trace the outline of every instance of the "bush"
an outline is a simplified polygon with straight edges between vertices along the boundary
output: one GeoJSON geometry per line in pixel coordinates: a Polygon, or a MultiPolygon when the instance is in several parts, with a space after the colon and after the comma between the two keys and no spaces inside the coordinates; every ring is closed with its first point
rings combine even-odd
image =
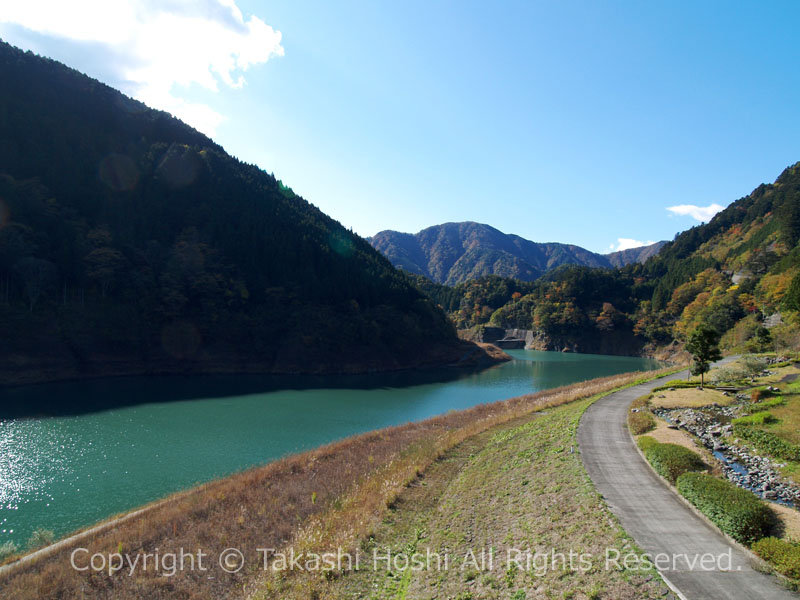
{"type": "Polygon", "coordinates": [[[744,357],[741,361],[741,367],[747,376],[753,377],[757,376],[767,368],[767,361],[762,358],[750,355],[744,357]]]}
{"type": "Polygon", "coordinates": [[[732,420],[732,425],[761,425],[774,422],[776,421],[775,417],[766,411],[759,411],[746,416],[740,417],[732,420]]]}
{"type": "MultiPolygon", "coordinates": [[[[667,390],[671,388],[681,389],[684,388],[695,388],[699,386],[699,381],[671,380],[663,385],[655,388],[651,391],[655,392],[667,390]]],[[[707,383],[706,387],[715,387],[712,385],[708,385],[707,383]]]]}
{"type": "Polygon", "coordinates": [[[785,399],[781,396],[773,398],[771,398],[758,403],[757,406],[752,407],[752,410],[762,410],[766,408],[771,408],[779,406],[785,405],[786,403],[785,399]]]}
{"type": "Polygon", "coordinates": [[[629,428],[633,435],[640,435],[652,430],[656,427],[656,423],[652,414],[645,409],[642,409],[637,413],[629,412],[628,422],[629,428]]]}
{"type": "Polygon", "coordinates": [[[7,558],[17,553],[19,549],[15,543],[11,541],[8,541],[0,545],[0,562],[4,561],[7,558]]]}
{"type": "Polygon", "coordinates": [[[734,433],[740,438],[753,444],[757,450],[778,459],[793,461],[800,461],[800,446],[791,443],[775,435],[775,434],[758,429],[747,423],[733,423],[734,433]]]}
{"type": "Polygon", "coordinates": [[[800,544],[791,542],[773,537],[765,537],[755,542],[752,547],[753,551],[760,557],[768,562],[780,573],[788,577],[795,579],[800,579],[800,544]]]}
{"type": "Polygon", "coordinates": [[[714,384],[733,383],[745,379],[747,375],[743,369],[732,366],[727,366],[725,367],[721,367],[713,370],[710,377],[711,382],[714,384]]]}
{"type": "Polygon", "coordinates": [[[32,534],[28,542],[28,546],[30,549],[34,549],[46,546],[52,544],[55,538],[53,532],[42,528],[37,528],[32,534]]]}
{"type": "Polygon", "coordinates": [[[628,414],[628,423],[629,429],[633,435],[640,435],[649,431],[655,428],[656,422],[649,409],[649,402],[652,397],[652,393],[638,398],[633,401],[630,407],[630,411],[628,414]],[[634,408],[639,411],[633,412],[634,408]]]}
{"type": "Polygon", "coordinates": [[[677,478],[685,472],[703,470],[706,466],[698,454],[680,445],[668,443],[656,443],[643,452],[657,473],[674,484],[677,478]]]}
{"type": "Polygon", "coordinates": [[[640,449],[644,453],[646,453],[648,449],[658,444],[657,440],[650,436],[642,436],[637,440],[637,444],[640,449]]]}
{"type": "Polygon", "coordinates": [[[763,537],[772,525],[774,518],[772,511],[751,492],[737,487],[727,480],[723,480],[704,473],[687,473],[677,478],[677,488],[679,492],[724,532],[737,541],[749,545],[763,537]]]}

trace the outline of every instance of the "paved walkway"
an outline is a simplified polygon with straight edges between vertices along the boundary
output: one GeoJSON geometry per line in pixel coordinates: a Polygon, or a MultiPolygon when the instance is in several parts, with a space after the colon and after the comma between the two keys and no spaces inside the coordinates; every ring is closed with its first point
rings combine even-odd
{"type": "Polygon", "coordinates": [[[754,571],[749,557],[686,506],[673,490],[655,475],[638,452],[627,429],[627,411],[632,400],[645,394],[668,379],[687,377],[685,372],[614,393],[593,404],[582,417],[579,428],[578,440],[583,462],[594,484],[624,528],[644,551],[652,555],[665,552],[668,556],[686,555],[690,558],[710,553],[717,557],[731,552],[731,570],[702,570],[697,563],[692,570],[682,558],[678,560],[677,569],[662,569],[662,574],[685,600],[771,600],[775,599],[798,600],[800,596],[781,587],[777,578],[754,571]]]}

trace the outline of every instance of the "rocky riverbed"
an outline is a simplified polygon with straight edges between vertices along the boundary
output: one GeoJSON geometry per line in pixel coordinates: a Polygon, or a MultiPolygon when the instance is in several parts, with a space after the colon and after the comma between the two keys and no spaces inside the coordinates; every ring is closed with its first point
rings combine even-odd
{"type": "Polygon", "coordinates": [[[785,464],[758,455],[751,449],[733,444],[732,419],[743,415],[746,407],[742,402],[725,407],[714,405],[700,409],[682,408],[669,409],[659,408],[652,410],[655,415],[665,420],[673,426],[684,430],[696,436],[705,447],[710,450],[718,461],[726,477],[739,486],[750,490],[765,499],[800,508],[800,486],[788,481],[780,475],[779,468],[785,464]]]}

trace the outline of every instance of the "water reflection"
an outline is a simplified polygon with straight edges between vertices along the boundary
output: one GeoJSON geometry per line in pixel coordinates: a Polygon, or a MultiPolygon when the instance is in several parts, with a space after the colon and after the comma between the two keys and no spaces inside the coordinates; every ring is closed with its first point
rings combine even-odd
{"type": "Polygon", "coordinates": [[[10,539],[23,546],[33,529],[44,526],[59,535],[195,484],[354,434],[595,377],[659,367],[657,362],[634,358],[519,351],[510,351],[516,360],[491,369],[469,373],[449,370],[342,377],[270,377],[242,376],[126,378],[24,387],[0,392],[0,404],[8,412],[58,415],[38,418],[7,418],[0,421],[0,544],[10,539]]]}

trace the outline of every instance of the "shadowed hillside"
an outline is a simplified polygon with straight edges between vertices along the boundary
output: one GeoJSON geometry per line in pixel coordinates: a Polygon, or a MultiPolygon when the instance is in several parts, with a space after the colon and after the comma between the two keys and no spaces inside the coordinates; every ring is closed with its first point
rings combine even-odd
{"type": "Polygon", "coordinates": [[[152,110],[109,87],[60,64],[0,42],[0,306],[2,339],[0,383],[125,373],[206,371],[310,372],[388,369],[451,362],[476,349],[461,344],[442,313],[365,241],[298,196],[270,174],[227,155],[219,145],[164,112],[152,110]]]}

